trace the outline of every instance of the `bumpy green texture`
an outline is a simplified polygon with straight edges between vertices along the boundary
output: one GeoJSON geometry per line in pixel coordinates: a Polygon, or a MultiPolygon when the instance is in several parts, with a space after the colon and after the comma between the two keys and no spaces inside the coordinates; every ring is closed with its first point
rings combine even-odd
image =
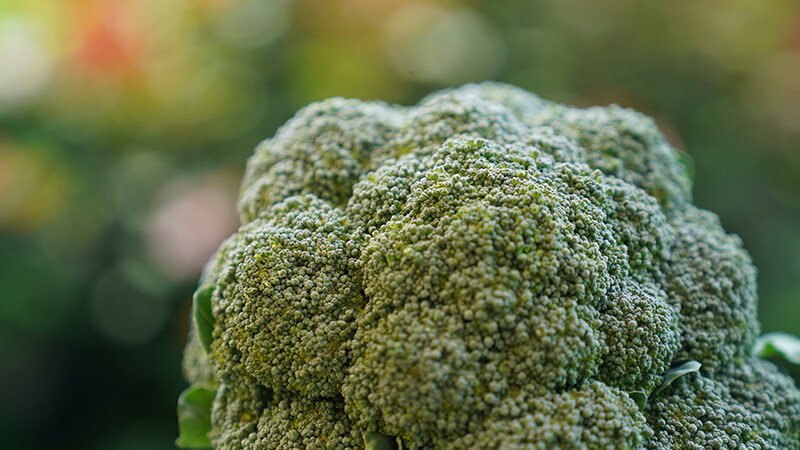
{"type": "Polygon", "coordinates": [[[239,201],[242,228],[222,245],[202,275],[201,289],[212,287],[213,330],[207,355],[192,334],[184,360],[188,381],[218,387],[211,418],[211,441],[217,448],[364,448],[364,436],[416,448],[800,448],[800,394],[790,380],[769,363],[751,358],[750,350],[758,332],[755,270],[739,239],[724,232],[716,216],[692,206],[687,168],[649,117],[617,106],[577,109],[547,101],[510,85],[488,83],[435,93],[413,108],[335,98],[308,106],[259,147],[249,161],[239,201]],[[697,359],[703,366],[654,394],[668,368],[681,359],[697,359]],[[641,410],[629,392],[654,393],[641,410]]]}

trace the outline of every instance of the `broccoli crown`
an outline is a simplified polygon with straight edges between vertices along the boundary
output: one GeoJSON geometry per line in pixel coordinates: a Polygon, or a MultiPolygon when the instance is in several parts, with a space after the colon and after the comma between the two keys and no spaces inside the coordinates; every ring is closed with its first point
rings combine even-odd
{"type": "Polygon", "coordinates": [[[206,339],[192,332],[183,363],[189,382],[216,386],[209,439],[218,448],[359,448],[379,442],[411,448],[733,448],[800,448],[800,395],[791,381],[768,362],[753,359],[750,350],[758,333],[756,271],[738,238],[725,232],[715,215],[691,205],[691,183],[682,155],[671,147],[650,117],[616,106],[578,109],[551,102],[509,85],[485,83],[434,93],[412,108],[335,98],[307,106],[257,149],[248,164],[238,204],[243,227],[223,244],[206,267],[200,282],[202,292],[211,292],[206,314],[195,327],[206,339]],[[684,358],[701,363],[701,369],[674,382],[664,373],[684,358]]]}

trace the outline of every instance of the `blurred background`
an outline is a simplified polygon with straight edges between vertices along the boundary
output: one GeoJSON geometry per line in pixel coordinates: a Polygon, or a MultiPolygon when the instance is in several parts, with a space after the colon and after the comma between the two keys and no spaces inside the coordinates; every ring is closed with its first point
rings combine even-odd
{"type": "Polygon", "coordinates": [[[800,5],[797,1],[677,0],[666,2],[571,0],[547,1],[320,0],[0,0],[0,406],[0,433],[7,448],[170,449],[177,434],[175,402],[185,384],[180,375],[180,358],[188,327],[189,304],[199,270],[216,246],[237,227],[234,203],[245,160],[259,140],[268,137],[299,108],[312,101],[338,95],[412,105],[431,90],[489,78],[509,82],[551,99],[582,106],[615,102],[653,115],[673,144],[695,158],[695,203],[719,214],[726,229],[741,236],[760,270],[761,317],[764,331],[781,330],[800,335],[800,5]]]}

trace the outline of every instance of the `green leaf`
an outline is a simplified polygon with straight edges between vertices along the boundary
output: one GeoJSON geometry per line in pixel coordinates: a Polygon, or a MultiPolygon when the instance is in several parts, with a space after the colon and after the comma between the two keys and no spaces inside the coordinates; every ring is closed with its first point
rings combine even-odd
{"type": "Polygon", "coordinates": [[[632,391],[627,393],[636,403],[640,410],[644,410],[646,406],[648,397],[646,393],[642,391],[632,391]]]}
{"type": "Polygon", "coordinates": [[[678,160],[684,167],[687,175],[690,181],[694,183],[695,173],[695,166],[693,158],[685,151],[677,151],[678,156],[678,160]]]}
{"type": "Polygon", "coordinates": [[[696,372],[700,369],[701,365],[698,361],[692,360],[682,360],[673,364],[674,367],[671,368],[664,373],[662,382],[651,394],[653,397],[662,391],[673,382],[679,378],[692,372],[696,372]]]}
{"type": "Polygon", "coordinates": [[[178,447],[188,449],[198,449],[211,448],[211,443],[208,434],[211,429],[210,415],[213,402],[216,395],[216,390],[202,386],[191,386],[182,392],[179,398],[177,410],[178,415],[179,435],[175,443],[178,447]]]}
{"type": "Polygon", "coordinates": [[[772,356],[778,356],[790,363],[795,364],[800,364],[800,339],[790,334],[781,332],[770,332],[759,337],[756,341],[753,348],[753,353],[760,358],[764,358],[772,356]]]}
{"type": "Polygon", "coordinates": [[[193,297],[193,317],[196,331],[202,347],[209,354],[211,344],[214,325],[214,319],[211,310],[211,300],[215,287],[214,285],[208,285],[199,288],[195,293],[193,297]]]}
{"type": "Polygon", "coordinates": [[[399,450],[403,447],[399,443],[398,439],[394,437],[385,436],[375,432],[365,432],[363,436],[366,450],[399,450]]]}

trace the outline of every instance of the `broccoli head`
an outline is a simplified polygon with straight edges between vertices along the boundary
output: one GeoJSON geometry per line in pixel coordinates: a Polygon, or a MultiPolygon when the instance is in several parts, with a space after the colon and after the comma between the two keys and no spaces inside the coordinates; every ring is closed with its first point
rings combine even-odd
{"type": "Polygon", "coordinates": [[[335,98],[307,106],[258,148],[248,162],[239,200],[241,228],[221,246],[204,270],[194,304],[194,324],[183,362],[188,381],[214,393],[204,444],[220,448],[641,448],[800,448],[800,392],[773,364],[754,357],[751,350],[758,334],[756,272],[738,237],[725,233],[716,215],[693,206],[686,158],[672,148],[649,117],[617,106],[578,109],[551,102],[509,85],[485,83],[434,93],[412,108],[335,98]]]}

